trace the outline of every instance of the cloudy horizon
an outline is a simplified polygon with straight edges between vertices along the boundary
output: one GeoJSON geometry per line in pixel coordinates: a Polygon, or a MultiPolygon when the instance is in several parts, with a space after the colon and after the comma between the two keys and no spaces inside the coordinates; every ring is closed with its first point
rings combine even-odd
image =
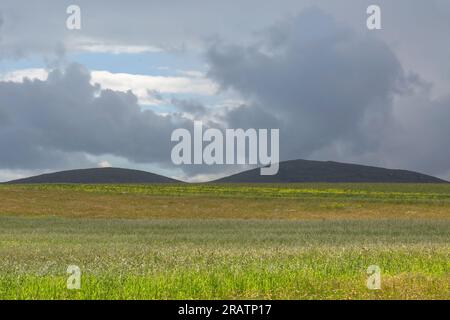
{"type": "Polygon", "coordinates": [[[0,8],[0,182],[60,170],[109,166],[145,170],[188,181],[204,181],[244,170],[246,166],[174,166],[171,161],[171,132],[177,128],[192,129],[194,120],[202,120],[207,126],[218,128],[280,128],[280,160],[300,159],[337,161],[417,171],[450,180],[450,149],[446,140],[450,133],[450,42],[446,41],[450,27],[450,3],[446,1],[375,1],[381,8],[382,30],[368,30],[366,8],[374,1],[269,1],[219,2],[195,0],[191,1],[134,1],[130,3],[115,1],[42,1],[38,3],[4,0],[0,8]],[[76,3],[81,9],[81,30],[66,29],[66,7],[76,3]]]}

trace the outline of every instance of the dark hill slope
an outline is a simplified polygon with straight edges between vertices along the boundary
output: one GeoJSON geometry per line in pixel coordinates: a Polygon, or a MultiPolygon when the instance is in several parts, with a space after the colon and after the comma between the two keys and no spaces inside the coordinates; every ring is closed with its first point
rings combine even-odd
{"type": "Polygon", "coordinates": [[[175,183],[180,181],[163,176],[143,171],[118,168],[94,168],[90,169],[83,169],[64,171],[40,175],[6,182],[12,184],[37,183],[71,183],[94,184],[123,184],[146,183],[175,183]]]}
{"type": "Polygon", "coordinates": [[[214,181],[215,182],[238,183],[284,183],[307,182],[343,182],[392,183],[441,183],[445,181],[435,177],[411,171],[403,170],[397,170],[375,167],[326,161],[292,160],[280,163],[278,174],[271,176],[261,176],[259,168],[246,171],[214,181]]]}

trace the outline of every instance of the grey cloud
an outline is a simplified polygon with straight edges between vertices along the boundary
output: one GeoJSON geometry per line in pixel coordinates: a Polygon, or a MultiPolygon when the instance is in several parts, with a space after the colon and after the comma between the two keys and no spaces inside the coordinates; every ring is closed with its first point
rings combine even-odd
{"type": "Polygon", "coordinates": [[[147,94],[153,98],[159,101],[164,101],[164,99],[162,95],[159,91],[155,90],[147,90],[147,94]]]}
{"type": "Polygon", "coordinates": [[[396,126],[389,129],[389,137],[386,137],[381,152],[390,162],[392,166],[401,167],[406,165],[413,169],[439,175],[449,178],[450,170],[450,145],[448,138],[450,135],[450,128],[449,124],[450,116],[450,96],[438,98],[431,98],[428,91],[422,92],[418,92],[403,99],[398,106],[401,117],[397,118],[396,126]]]}
{"type": "Polygon", "coordinates": [[[184,112],[185,112],[194,116],[205,116],[208,112],[208,110],[204,105],[197,101],[191,100],[173,98],[171,101],[172,105],[174,105],[179,111],[184,112]]]}
{"type": "MultiPolygon", "coordinates": [[[[3,29],[2,31],[3,27],[2,29],[4,22],[4,20],[2,12],[0,10],[0,45],[2,41],[2,35],[3,31],[2,33],[3,29]]],[[[1,59],[1,54],[0,57],[1,59]]]]}

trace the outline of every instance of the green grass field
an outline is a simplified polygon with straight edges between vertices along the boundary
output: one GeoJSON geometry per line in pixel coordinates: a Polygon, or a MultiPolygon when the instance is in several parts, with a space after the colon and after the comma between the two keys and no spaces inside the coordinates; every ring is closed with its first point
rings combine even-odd
{"type": "Polygon", "coordinates": [[[358,184],[235,185],[203,185],[26,185],[0,185],[0,299],[246,299],[450,299],[450,185],[358,184]],[[82,271],[80,291],[66,289],[68,265],[78,265],[82,271]],[[378,265],[381,269],[381,290],[369,290],[366,286],[369,265],[378,265]]]}

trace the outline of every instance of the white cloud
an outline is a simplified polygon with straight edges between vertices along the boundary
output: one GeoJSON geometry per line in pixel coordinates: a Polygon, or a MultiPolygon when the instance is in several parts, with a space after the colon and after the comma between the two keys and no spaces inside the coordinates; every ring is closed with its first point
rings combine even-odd
{"type": "Polygon", "coordinates": [[[200,78],[205,77],[205,73],[200,71],[194,70],[177,70],[178,73],[184,76],[186,76],[196,78],[200,78]]]}
{"type": "Polygon", "coordinates": [[[111,167],[111,164],[107,161],[104,160],[100,162],[99,161],[98,165],[100,168],[104,168],[111,167]]]}
{"type": "Polygon", "coordinates": [[[154,90],[163,93],[191,93],[205,95],[212,95],[216,93],[218,87],[212,82],[205,78],[181,76],[180,77],[166,76],[156,76],[142,75],[123,73],[112,73],[108,71],[92,71],[92,81],[108,88],[120,91],[125,91],[130,89],[134,91],[145,90],[154,90]]]}
{"type": "Polygon", "coordinates": [[[93,53],[100,53],[123,54],[130,54],[149,53],[162,52],[163,50],[155,46],[143,45],[129,45],[108,43],[104,43],[96,41],[81,41],[74,44],[70,46],[73,51],[79,51],[93,53]]]}
{"type": "MultiPolygon", "coordinates": [[[[217,90],[217,85],[199,73],[192,74],[189,76],[157,76],[122,73],[114,73],[107,71],[92,70],[91,75],[91,84],[98,84],[104,89],[109,89],[117,91],[126,92],[130,90],[137,96],[140,104],[157,105],[161,103],[161,99],[155,97],[154,93],[169,94],[194,94],[210,96],[216,94],[217,90]]],[[[41,68],[24,69],[16,70],[0,75],[0,81],[23,82],[24,78],[33,79],[46,80],[48,75],[48,71],[41,68]]]]}
{"type": "Polygon", "coordinates": [[[9,72],[0,75],[0,80],[3,81],[22,82],[26,78],[33,80],[34,79],[43,80],[41,81],[46,80],[48,75],[48,71],[44,69],[38,68],[31,68],[27,69],[22,69],[9,72]]]}

